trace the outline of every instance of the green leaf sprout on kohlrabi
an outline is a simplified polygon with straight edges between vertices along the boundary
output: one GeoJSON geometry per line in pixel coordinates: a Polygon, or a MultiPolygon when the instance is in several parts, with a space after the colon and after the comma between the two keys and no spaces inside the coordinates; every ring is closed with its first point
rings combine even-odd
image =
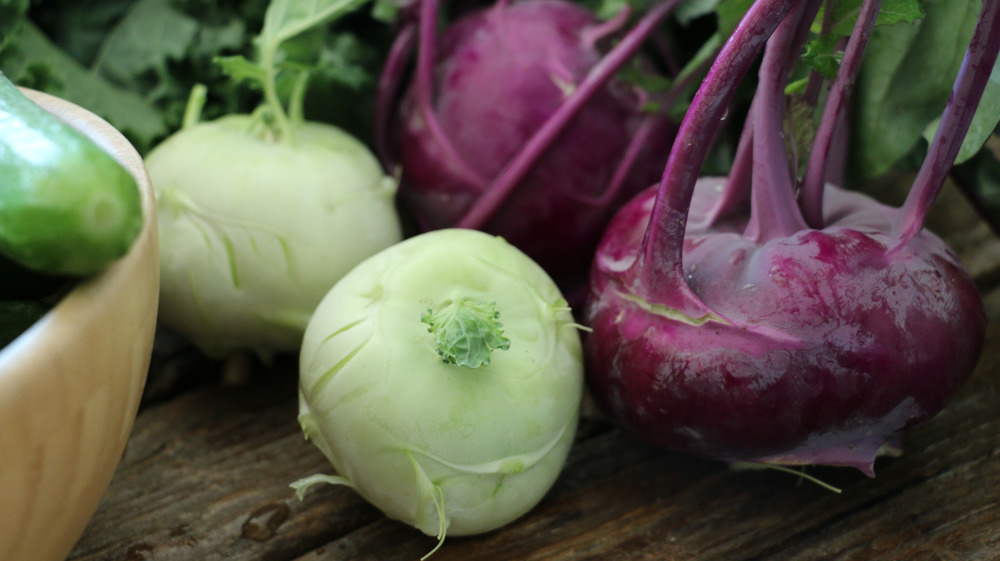
{"type": "Polygon", "coordinates": [[[316,305],[334,283],[360,261],[401,239],[401,228],[394,204],[396,185],[365,144],[330,124],[305,121],[301,111],[310,69],[308,62],[278,52],[283,43],[302,32],[328,22],[364,3],[358,0],[307,2],[272,0],[258,41],[257,61],[238,56],[218,59],[223,69],[235,80],[255,83],[263,93],[264,103],[252,114],[228,115],[209,122],[198,122],[204,89],[194,90],[183,128],[150,152],[145,162],[157,193],[161,261],[161,320],[210,355],[221,357],[249,348],[263,355],[283,351],[297,353],[304,328],[316,305]],[[276,84],[280,74],[284,84],[293,84],[286,99],[282,99],[276,84]]]}
{"type": "Polygon", "coordinates": [[[429,325],[428,331],[435,335],[437,352],[446,363],[473,368],[490,363],[490,355],[494,349],[507,350],[511,341],[504,336],[495,302],[488,303],[460,298],[447,302],[437,313],[430,309],[421,316],[421,321],[429,325]]]}
{"type": "Polygon", "coordinates": [[[445,535],[468,535],[490,531],[519,517],[537,504],[559,475],[575,434],[583,388],[583,370],[579,328],[554,281],[532,260],[501,238],[468,229],[444,229],[412,237],[365,260],[338,282],[319,304],[306,329],[300,359],[300,423],[305,434],[331,462],[338,475],[313,474],[293,484],[301,496],[310,485],[323,482],[349,486],[390,517],[402,521],[443,542],[445,535]]]}

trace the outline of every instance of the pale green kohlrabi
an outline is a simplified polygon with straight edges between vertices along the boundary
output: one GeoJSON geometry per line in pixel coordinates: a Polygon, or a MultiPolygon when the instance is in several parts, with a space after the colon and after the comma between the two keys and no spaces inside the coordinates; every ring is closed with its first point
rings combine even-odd
{"type": "Polygon", "coordinates": [[[229,115],[210,122],[197,122],[205,88],[195,88],[183,128],[150,152],[145,162],[157,194],[161,264],[161,319],[208,354],[221,357],[247,348],[265,356],[277,351],[297,352],[309,317],[325,293],[357,263],[401,239],[401,228],[394,204],[395,185],[365,144],[330,124],[305,121],[302,110],[310,70],[328,62],[302,45],[279,52],[280,45],[358,8],[365,0],[271,0],[257,41],[258,51],[254,62],[237,55],[218,59],[224,71],[237,80],[254,83],[263,91],[263,104],[251,115],[229,115]],[[279,74],[295,85],[287,94],[287,110],[276,86],[279,74]]]}
{"type": "Polygon", "coordinates": [[[306,122],[295,125],[295,143],[279,142],[251,130],[251,116],[234,115],[184,128],[152,151],[145,162],[157,193],[161,266],[161,320],[182,334],[209,355],[220,356],[242,349],[297,352],[308,317],[331,286],[357,263],[401,239],[401,229],[393,201],[396,182],[385,174],[367,147],[349,135],[330,125],[306,122]]]}
{"type": "Polygon", "coordinates": [[[300,358],[300,422],[306,436],[328,457],[338,475],[313,475],[293,484],[301,493],[314,482],[346,484],[385,513],[443,541],[445,534],[464,535],[486,532],[514,520],[535,506],[558,477],[575,434],[583,388],[583,371],[579,328],[557,286],[535,262],[499,237],[472,230],[448,229],[422,234],[387,249],[360,264],[332,288],[316,310],[305,332],[300,358]]]}

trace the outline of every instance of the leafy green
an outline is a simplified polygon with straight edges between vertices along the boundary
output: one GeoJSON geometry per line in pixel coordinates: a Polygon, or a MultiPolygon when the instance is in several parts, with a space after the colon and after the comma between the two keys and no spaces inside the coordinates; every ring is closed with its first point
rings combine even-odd
{"type": "Polygon", "coordinates": [[[293,121],[302,118],[302,107],[307,90],[305,85],[310,72],[320,68],[320,63],[343,62],[345,58],[336,59],[327,52],[326,59],[318,55],[324,52],[325,34],[318,32],[318,28],[357,9],[370,0],[272,0],[266,11],[262,30],[254,41],[257,48],[254,61],[238,55],[217,59],[226,73],[239,82],[251,82],[263,91],[265,112],[260,114],[263,122],[276,137],[292,141],[294,133],[293,121]]]}
{"type": "MultiPolygon", "coordinates": [[[[807,43],[802,60],[827,78],[834,78],[843,53],[837,49],[841,39],[850,36],[855,25],[864,0],[839,0],[834,3],[833,13],[825,24],[829,26],[828,31],[823,30],[824,14],[822,9],[813,24],[813,32],[819,35],[816,39],[807,43]]],[[[884,0],[875,22],[875,27],[905,23],[913,23],[925,17],[926,11],[920,0],[884,0]]]]}
{"type": "Polygon", "coordinates": [[[257,41],[262,51],[275,50],[280,43],[305,31],[352,11],[364,4],[369,0],[322,0],[306,1],[284,0],[272,0],[265,15],[264,26],[257,41]]]}
{"type": "Polygon", "coordinates": [[[830,34],[822,35],[815,40],[809,42],[805,45],[801,60],[827,78],[834,78],[836,74],[843,56],[843,51],[836,48],[840,41],[840,37],[830,34]]]}
{"type": "Polygon", "coordinates": [[[913,24],[878,27],[873,31],[862,68],[855,85],[851,151],[852,171],[860,177],[868,177],[883,173],[917,146],[927,126],[939,116],[946,103],[969,41],[978,15],[980,4],[978,0],[952,0],[948,2],[936,2],[928,4],[927,17],[913,24]]]}
{"type": "Polygon", "coordinates": [[[491,353],[496,349],[505,350],[509,349],[510,341],[504,336],[495,302],[488,303],[460,298],[453,300],[436,312],[429,309],[421,316],[421,321],[429,326],[428,331],[434,335],[437,352],[446,363],[473,368],[490,364],[491,353]]]}
{"type": "MultiPolygon", "coordinates": [[[[968,160],[980,151],[986,141],[994,132],[1000,122],[1000,58],[995,63],[981,100],[959,152],[954,163],[958,164],[968,160]]],[[[930,142],[937,130],[940,121],[940,117],[928,125],[923,134],[924,138],[930,142]]]]}
{"type": "Polygon", "coordinates": [[[0,51],[6,45],[10,37],[15,31],[23,18],[27,12],[30,5],[30,0],[0,0],[0,51]]]}
{"type": "MultiPolygon", "coordinates": [[[[237,52],[251,49],[244,22],[253,17],[246,7],[254,2],[239,2],[239,10],[229,2],[214,3],[210,10],[197,0],[47,0],[36,3],[16,21],[4,20],[14,31],[0,47],[0,68],[18,84],[36,88],[64,98],[98,114],[124,133],[142,153],[180,125],[186,98],[194,84],[207,83],[215,91],[224,76],[211,59],[225,49],[237,52]]],[[[209,113],[218,114],[246,106],[245,99],[235,89],[222,87],[210,105],[209,113]]]]}
{"type": "Polygon", "coordinates": [[[685,0],[678,5],[674,12],[674,18],[682,25],[687,25],[697,19],[714,13],[721,0],[685,0]]]}
{"type": "MultiPolygon", "coordinates": [[[[891,25],[898,23],[912,23],[926,16],[926,9],[920,0],[883,0],[875,24],[876,26],[891,25]]],[[[834,4],[834,10],[830,24],[830,33],[839,37],[845,37],[850,35],[860,13],[864,0],[837,0],[834,4]]],[[[822,10],[815,21],[820,22],[824,16],[822,10]]],[[[814,25],[814,30],[819,31],[819,23],[814,25]]]]}
{"type": "MultiPolygon", "coordinates": [[[[194,86],[205,85],[208,93],[201,118],[210,119],[226,114],[250,112],[260,103],[260,87],[253,87],[254,80],[232,80],[226,71],[234,72],[235,57],[251,59],[258,48],[253,31],[263,29],[269,0],[19,0],[0,0],[0,69],[16,83],[52,93],[93,111],[121,130],[143,154],[181,125],[188,97],[194,86]],[[215,64],[219,56],[227,62],[215,64]]],[[[313,28],[281,43],[274,60],[285,69],[275,85],[281,99],[288,99],[299,85],[297,75],[309,71],[310,116],[336,124],[362,138],[369,138],[371,126],[358,109],[369,110],[381,62],[391,37],[391,29],[363,13],[313,28]]],[[[276,3],[285,7],[282,18],[271,17],[272,25],[301,23],[335,2],[282,1],[276,3]]],[[[377,4],[389,6],[397,0],[379,0],[377,4]]]]}
{"type": "Polygon", "coordinates": [[[124,132],[144,144],[165,133],[167,129],[159,110],[139,94],[116,85],[84,67],[64,51],[52,44],[32,22],[24,21],[9,38],[0,58],[0,67],[9,78],[19,85],[45,91],[73,102],[103,117],[124,132]]]}

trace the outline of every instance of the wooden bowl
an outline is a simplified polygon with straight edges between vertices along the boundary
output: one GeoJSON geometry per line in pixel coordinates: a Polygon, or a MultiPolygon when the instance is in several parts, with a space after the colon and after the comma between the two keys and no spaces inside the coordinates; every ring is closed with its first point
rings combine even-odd
{"type": "Polygon", "coordinates": [[[139,237],[126,255],[102,273],[77,284],[46,316],[0,352],[0,561],[64,561],[83,532],[111,480],[133,426],[150,361],[157,314],[159,274],[156,216],[152,187],[140,155],[116,129],[92,113],[57,97],[24,89],[29,98],[97,142],[133,174],[141,190],[145,221],[139,237]]]}

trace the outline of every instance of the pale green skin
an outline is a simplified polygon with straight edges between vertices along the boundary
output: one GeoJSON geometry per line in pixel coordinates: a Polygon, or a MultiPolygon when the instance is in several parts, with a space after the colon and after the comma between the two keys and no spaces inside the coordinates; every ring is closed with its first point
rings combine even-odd
{"type": "Polygon", "coordinates": [[[320,303],[306,331],[300,358],[300,421],[306,436],[329,458],[341,478],[307,478],[298,487],[321,481],[347,484],[389,516],[444,539],[435,500],[441,498],[448,536],[475,534],[495,529],[523,515],[540,501],[560,473],[574,437],[583,389],[583,366],[579,331],[557,287],[539,266],[504,240],[473,230],[441,230],[413,237],[365,261],[339,282],[320,303]],[[457,296],[495,303],[510,349],[493,351],[490,364],[473,368],[444,363],[435,351],[434,338],[419,318],[429,308],[438,309],[457,296]]]}
{"type": "Polygon", "coordinates": [[[328,290],[357,263],[401,239],[401,228],[393,200],[397,183],[385,174],[368,148],[343,131],[323,123],[297,123],[294,142],[279,142],[249,131],[253,121],[248,115],[234,115],[182,129],[151,152],[145,161],[157,195],[161,269],[161,321],[185,336],[208,355],[221,357],[238,350],[251,349],[260,353],[297,352],[308,317],[328,290]]]}

